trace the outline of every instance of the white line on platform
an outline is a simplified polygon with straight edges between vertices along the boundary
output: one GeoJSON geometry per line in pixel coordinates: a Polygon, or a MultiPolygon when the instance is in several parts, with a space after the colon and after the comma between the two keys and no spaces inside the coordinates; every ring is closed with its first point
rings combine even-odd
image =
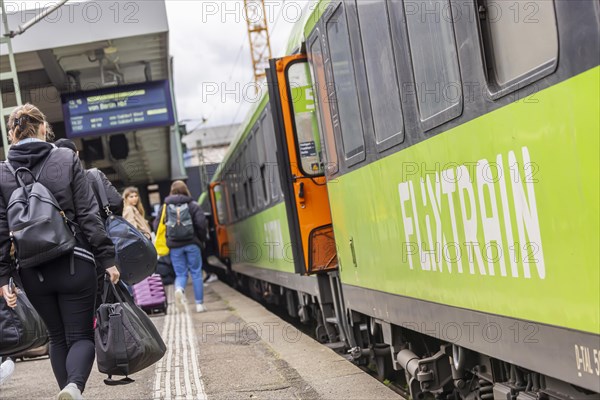
{"type": "Polygon", "coordinates": [[[183,319],[178,313],[176,317],[177,322],[176,326],[175,343],[175,367],[174,365],[175,373],[175,385],[176,399],[180,399],[182,395],[181,384],[180,368],[181,354],[181,347],[182,321],[183,319]]]}
{"type": "Polygon", "coordinates": [[[195,349],[196,339],[195,334],[193,328],[193,322],[190,314],[186,312],[187,324],[187,328],[191,353],[192,366],[194,377],[194,381],[196,388],[196,399],[201,400],[206,400],[207,398],[203,382],[201,378],[201,372],[198,366],[197,358],[197,354],[195,349]]]}
{"type": "MultiPolygon", "coordinates": [[[[165,360],[164,356],[160,361],[156,363],[155,368],[155,377],[154,396],[154,400],[161,400],[161,378],[164,371],[164,367],[163,367],[165,360]]],[[[162,333],[162,338],[167,338],[168,332],[172,319],[167,315],[165,319],[163,328],[162,333]]]]}
{"type": "MultiPolygon", "coordinates": [[[[175,307],[170,307],[168,313],[165,318],[162,335],[167,345],[167,352],[164,358],[156,364],[155,371],[154,400],[207,400],[206,394],[197,360],[196,345],[197,340],[193,327],[193,320],[185,303],[184,312],[180,313],[175,307]],[[172,389],[173,385],[171,381],[172,376],[174,380],[174,398],[172,389]]],[[[170,301],[173,297],[173,291],[170,290],[167,297],[170,301]]]]}
{"type": "MultiPolygon", "coordinates": [[[[189,319],[184,317],[183,322],[182,333],[181,337],[183,346],[183,358],[184,378],[185,384],[186,400],[193,399],[193,394],[192,387],[190,379],[190,375],[188,355],[188,344],[190,341],[188,338],[187,330],[189,319]]],[[[192,353],[192,357],[196,357],[196,353],[192,353]]]]}

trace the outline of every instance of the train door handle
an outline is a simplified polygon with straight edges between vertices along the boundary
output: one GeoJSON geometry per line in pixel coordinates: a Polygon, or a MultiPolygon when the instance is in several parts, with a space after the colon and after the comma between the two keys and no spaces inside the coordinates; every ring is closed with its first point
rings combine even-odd
{"type": "Polygon", "coordinates": [[[351,252],[352,260],[354,267],[356,268],[358,267],[357,262],[356,254],[355,249],[354,240],[351,236],[349,242],[351,252]]]}
{"type": "Polygon", "coordinates": [[[301,208],[305,208],[305,191],[304,182],[300,182],[299,185],[298,195],[300,206],[301,204],[301,208]]]}

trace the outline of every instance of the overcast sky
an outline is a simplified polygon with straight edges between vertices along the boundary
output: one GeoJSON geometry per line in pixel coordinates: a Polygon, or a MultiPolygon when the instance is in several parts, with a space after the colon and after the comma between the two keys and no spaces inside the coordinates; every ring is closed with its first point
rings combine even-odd
{"type": "MultiPolygon", "coordinates": [[[[253,73],[246,22],[243,16],[243,1],[231,1],[167,0],[167,7],[170,29],[170,50],[175,59],[174,75],[175,79],[175,90],[179,115],[181,120],[194,119],[188,123],[188,128],[192,129],[199,124],[202,117],[207,118],[206,126],[220,125],[242,120],[248,110],[250,101],[255,100],[253,81],[253,73]]],[[[283,54],[293,24],[298,18],[298,12],[304,1],[267,1],[267,18],[271,33],[271,45],[274,56],[283,54]]]]}
{"type": "MultiPolygon", "coordinates": [[[[250,104],[247,100],[255,98],[253,85],[253,73],[246,22],[243,10],[243,0],[166,0],[166,5],[170,31],[170,52],[174,59],[175,95],[180,121],[187,121],[188,130],[200,126],[202,118],[206,118],[205,127],[227,124],[243,120],[250,104]]],[[[301,16],[301,11],[309,0],[266,0],[268,26],[271,30],[271,44],[273,56],[282,55],[293,25],[301,16]]],[[[21,8],[38,9],[56,1],[42,0],[15,0],[21,8]]]]}

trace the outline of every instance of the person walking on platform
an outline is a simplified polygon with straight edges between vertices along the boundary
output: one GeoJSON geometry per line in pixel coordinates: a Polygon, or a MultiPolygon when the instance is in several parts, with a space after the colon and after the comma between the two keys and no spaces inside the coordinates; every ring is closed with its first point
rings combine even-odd
{"type": "MultiPolygon", "coordinates": [[[[162,215],[164,206],[166,207],[165,218],[167,244],[176,277],[175,282],[175,295],[177,308],[182,311],[185,300],[184,292],[187,285],[188,273],[191,274],[194,291],[197,313],[206,311],[203,302],[203,288],[202,265],[201,247],[207,232],[208,223],[199,205],[193,200],[186,184],[182,181],[174,181],[171,187],[170,195],[165,200],[165,204],[157,215],[162,215]]],[[[161,218],[157,218],[154,227],[156,231],[161,218]]]]}
{"type": "MultiPolygon", "coordinates": [[[[121,215],[123,210],[123,201],[120,194],[101,170],[97,170],[107,195],[110,211],[116,215],[121,215]]],[[[93,190],[94,196],[100,208],[100,214],[104,221],[109,217],[101,206],[102,202],[96,188],[96,178],[89,168],[85,172],[87,181],[93,190]]],[[[96,308],[100,306],[102,302],[102,296],[104,289],[105,279],[105,274],[103,268],[97,264],[96,269],[97,283],[96,308]]],[[[66,148],[72,150],[79,158],[79,152],[74,142],[68,139],[60,139],[53,143],[57,148],[66,148]]]]}
{"type": "MultiPolygon", "coordinates": [[[[106,233],[99,215],[99,208],[79,160],[72,151],[58,148],[46,141],[46,122],[44,114],[35,106],[28,104],[15,108],[8,120],[9,135],[12,145],[8,154],[8,161],[0,164],[0,255],[0,289],[9,306],[16,307],[16,295],[8,289],[9,278],[14,271],[10,256],[11,240],[17,240],[9,226],[8,201],[22,184],[30,185],[36,179],[39,184],[54,196],[64,218],[73,231],[75,243],[74,251],[56,257],[56,253],[40,252],[35,259],[27,258],[27,268],[22,263],[18,240],[16,245],[20,279],[30,301],[46,324],[50,338],[50,355],[52,368],[60,390],[58,400],[81,399],[94,362],[95,353],[93,324],[96,289],[95,263],[103,267],[113,283],[118,282],[120,274],[115,264],[114,246],[106,233]]],[[[29,240],[33,239],[22,236],[19,240],[29,240]]],[[[58,230],[57,225],[49,225],[58,230]]],[[[10,220],[11,227],[15,221],[10,220]]]]}
{"type": "Polygon", "coordinates": [[[151,237],[150,227],[145,217],[145,211],[142,203],[140,200],[138,188],[133,187],[129,187],[124,190],[123,197],[124,208],[123,209],[123,217],[139,231],[145,235],[149,240],[151,237]]]}

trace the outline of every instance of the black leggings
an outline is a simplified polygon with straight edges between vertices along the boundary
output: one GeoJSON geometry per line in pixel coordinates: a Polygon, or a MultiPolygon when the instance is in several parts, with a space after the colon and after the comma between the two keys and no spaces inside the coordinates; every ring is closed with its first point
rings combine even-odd
{"type": "Polygon", "coordinates": [[[53,371],[59,386],[62,390],[68,383],[75,383],[82,392],[90,375],[95,356],[94,334],[93,327],[94,307],[96,295],[96,275],[94,263],[74,258],[74,274],[71,274],[71,256],[66,256],[34,269],[22,269],[20,274],[24,289],[29,299],[44,321],[48,329],[50,337],[50,355],[53,371]]]}

